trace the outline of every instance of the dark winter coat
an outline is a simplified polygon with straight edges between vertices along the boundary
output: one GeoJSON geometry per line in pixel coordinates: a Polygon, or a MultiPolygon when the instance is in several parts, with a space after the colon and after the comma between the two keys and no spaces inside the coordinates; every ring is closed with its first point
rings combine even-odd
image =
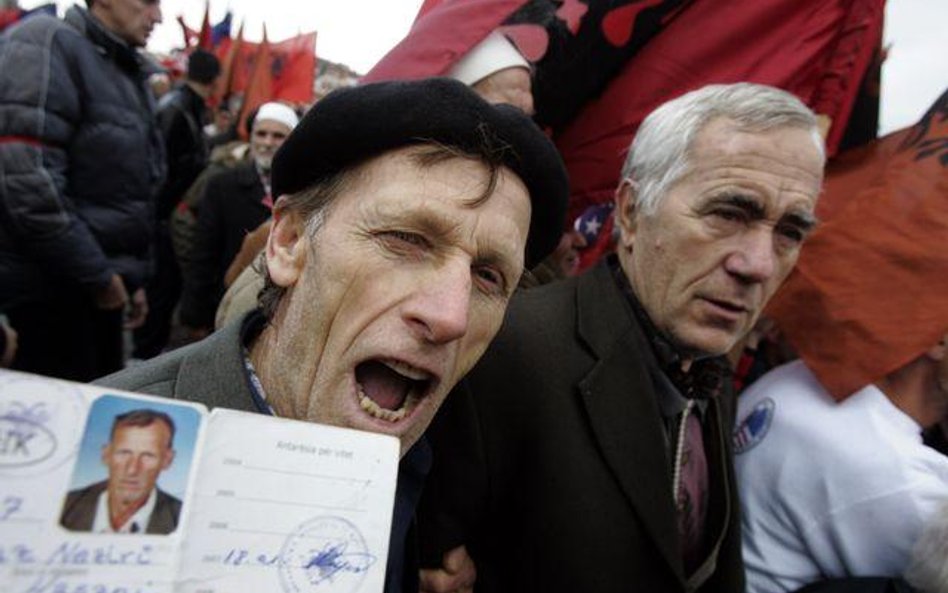
{"type": "Polygon", "coordinates": [[[91,292],[106,286],[114,272],[121,275],[130,291],[144,284],[151,271],[151,249],[155,217],[154,197],[165,173],[164,150],[156,122],[154,100],[145,82],[150,70],[139,53],[102,27],[86,10],[72,6],[63,20],[36,15],[0,36],[0,292],[0,306],[39,298],[57,291],[81,288],[91,292]]]}

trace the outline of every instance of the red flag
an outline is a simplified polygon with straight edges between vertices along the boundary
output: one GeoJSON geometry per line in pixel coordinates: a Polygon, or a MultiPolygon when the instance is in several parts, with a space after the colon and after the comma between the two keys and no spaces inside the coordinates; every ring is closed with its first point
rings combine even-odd
{"type": "Polygon", "coordinates": [[[271,70],[271,62],[272,58],[265,26],[263,40],[259,45],[254,61],[253,68],[244,96],[239,118],[238,130],[242,139],[247,140],[246,125],[246,120],[251,112],[264,103],[273,99],[273,82],[271,70]]]}
{"type": "Polygon", "coordinates": [[[211,99],[211,105],[218,105],[222,99],[234,92],[233,85],[234,72],[236,61],[243,45],[243,23],[240,24],[236,38],[232,40],[229,37],[221,41],[218,48],[218,57],[221,62],[221,74],[211,99]]]}
{"type": "Polygon", "coordinates": [[[212,50],[212,28],[210,23],[209,10],[209,0],[206,0],[204,17],[198,39],[198,47],[208,50],[212,50]]]}
{"type": "Polygon", "coordinates": [[[177,15],[177,21],[181,27],[184,40],[184,45],[185,49],[190,48],[192,45],[197,44],[199,37],[199,32],[191,28],[185,23],[183,15],[177,15]]]}
{"type": "Polygon", "coordinates": [[[835,399],[842,399],[918,357],[938,342],[948,328],[948,199],[948,90],[918,124],[842,155],[829,165],[827,184],[816,213],[825,220],[806,243],[794,272],[767,309],[796,350],[835,399]]]}
{"type": "Polygon", "coordinates": [[[254,69],[254,63],[260,44],[251,42],[244,40],[235,54],[232,69],[232,77],[231,88],[232,92],[244,92],[247,88],[254,69]]]}
{"type": "Polygon", "coordinates": [[[570,216],[577,216],[587,205],[611,200],[625,153],[642,119],[662,102],[706,84],[746,81],[772,85],[792,92],[819,113],[829,116],[833,120],[826,146],[832,155],[845,127],[863,76],[870,64],[881,37],[884,0],[734,0],[724,3],[711,0],[696,0],[679,13],[629,61],[600,97],[590,102],[555,139],[570,172],[571,188],[570,216]]]}
{"type": "MultiPolygon", "coordinates": [[[[884,0],[691,0],[665,16],[660,29],[632,55],[598,95],[589,98],[571,121],[554,130],[554,138],[570,174],[571,198],[568,221],[572,221],[590,205],[611,201],[626,151],[642,118],[663,102],[705,84],[749,81],[773,85],[792,92],[832,121],[827,148],[833,154],[845,128],[862,79],[880,42],[884,0]]],[[[425,4],[410,33],[364,77],[364,81],[400,78],[417,78],[446,73],[461,56],[520,8],[526,0],[433,0],[425,4]]],[[[651,18],[642,2],[616,2],[617,8],[605,15],[599,25],[603,35],[602,43],[633,43],[644,18],[646,26],[651,18]]],[[[553,97],[535,97],[536,102],[557,100],[553,97]]]]}
{"type": "Polygon", "coordinates": [[[273,98],[293,103],[309,103],[313,98],[313,92],[316,63],[315,45],[316,41],[316,31],[311,33],[301,34],[270,46],[270,50],[272,59],[271,72],[273,79],[273,98]]]}
{"type": "Polygon", "coordinates": [[[526,0],[433,0],[424,4],[408,35],[390,51],[362,78],[362,82],[372,82],[384,80],[413,79],[443,75],[472,48],[485,38],[509,16],[524,4],[526,0]]]}

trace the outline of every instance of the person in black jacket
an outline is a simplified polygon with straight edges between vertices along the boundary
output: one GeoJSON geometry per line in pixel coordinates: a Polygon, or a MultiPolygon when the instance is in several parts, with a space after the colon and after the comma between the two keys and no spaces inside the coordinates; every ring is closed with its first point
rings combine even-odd
{"type": "Polygon", "coordinates": [[[165,175],[165,157],[155,117],[155,104],[146,82],[150,67],[136,49],[143,46],[161,15],[157,1],[127,0],[88,0],[89,10],[74,5],[62,20],[40,15],[13,27],[0,40],[0,306],[19,333],[19,350],[14,367],[22,370],[82,381],[122,368],[122,311],[130,305],[129,324],[141,323],[146,307],[144,286],[151,272],[155,194],[165,175]]]}
{"type": "Polygon", "coordinates": [[[250,142],[251,160],[219,174],[209,180],[198,211],[196,239],[192,255],[193,266],[187,273],[181,307],[181,321],[197,336],[207,335],[213,328],[216,308],[224,292],[224,274],[240,249],[245,236],[270,218],[273,201],[270,190],[270,172],[273,156],[299,120],[292,108],[279,102],[270,102],[261,106],[255,115],[251,125],[250,142]]]}
{"type": "Polygon", "coordinates": [[[189,55],[186,80],[160,100],[158,111],[158,119],[165,145],[168,164],[168,175],[158,195],[158,223],[156,235],[156,273],[147,287],[150,303],[148,314],[143,325],[135,331],[133,357],[138,358],[150,358],[160,353],[168,343],[173,313],[181,294],[182,278],[172,244],[169,225],[171,215],[185,193],[208,164],[209,151],[203,128],[206,112],[206,101],[221,70],[218,58],[206,51],[197,48],[189,55]]]}

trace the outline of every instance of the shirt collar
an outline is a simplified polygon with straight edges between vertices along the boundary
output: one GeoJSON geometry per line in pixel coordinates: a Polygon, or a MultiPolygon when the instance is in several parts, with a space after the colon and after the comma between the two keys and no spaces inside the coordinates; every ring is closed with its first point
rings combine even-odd
{"type": "Polygon", "coordinates": [[[259,413],[276,416],[275,412],[268,402],[264,388],[256,372],[250,357],[250,346],[255,341],[266,325],[268,319],[257,309],[245,317],[242,323],[240,331],[241,354],[245,378],[253,402],[259,413]]]}
{"type": "Polygon", "coordinates": [[[92,532],[97,533],[145,533],[157,501],[156,488],[152,489],[144,505],[121,526],[117,529],[112,529],[108,504],[108,488],[104,488],[98,497],[97,506],[92,532]]]}
{"type": "Polygon", "coordinates": [[[683,357],[669,338],[660,332],[654,324],[635,294],[630,282],[618,262],[618,258],[612,257],[609,262],[616,282],[625,297],[648,340],[657,365],[682,400],[681,405],[683,409],[685,399],[705,399],[717,396],[722,392],[731,372],[724,356],[712,357],[694,360],[687,371],[682,370],[683,357]]]}
{"type": "Polygon", "coordinates": [[[133,75],[140,76],[143,72],[143,60],[138,51],[125,41],[109,30],[89,11],[78,6],[72,6],[67,11],[65,20],[84,34],[99,50],[104,55],[112,59],[122,68],[133,75]]]}

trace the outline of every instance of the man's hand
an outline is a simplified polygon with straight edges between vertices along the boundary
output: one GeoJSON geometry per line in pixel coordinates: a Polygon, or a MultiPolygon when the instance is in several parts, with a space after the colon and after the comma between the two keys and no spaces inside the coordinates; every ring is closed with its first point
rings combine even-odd
{"type": "Polygon", "coordinates": [[[469,593],[473,591],[473,587],[476,580],[476,568],[473,561],[466,551],[466,547],[462,545],[444,553],[442,569],[426,569],[420,571],[420,593],[469,593]]]}
{"type": "Polygon", "coordinates": [[[148,305],[146,293],[144,288],[139,288],[133,293],[129,309],[127,312],[124,324],[124,328],[130,330],[139,328],[144,324],[148,311],[148,305]]]}
{"type": "Polygon", "coordinates": [[[121,277],[117,274],[113,274],[108,285],[101,289],[97,290],[94,296],[94,300],[96,307],[102,310],[114,310],[124,308],[128,301],[128,295],[121,277]]]}

